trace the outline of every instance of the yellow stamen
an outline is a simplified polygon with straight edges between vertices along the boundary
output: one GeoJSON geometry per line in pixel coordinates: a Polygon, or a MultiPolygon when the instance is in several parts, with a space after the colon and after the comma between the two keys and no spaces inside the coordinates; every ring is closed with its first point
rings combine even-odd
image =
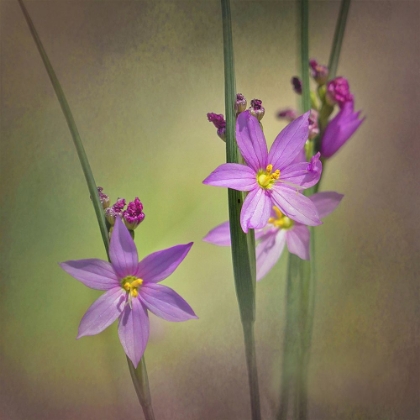
{"type": "Polygon", "coordinates": [[[287,229],[291,228],[294,224],[293,220],[283,214],[280,210],[280,209],[273,205],[273,209],[276,214],[276,216],[274,217],[270,217],[268,221],[268,223],[269,223],[280,229],[287,229]]]}
{"type": "Polygon", "coordinates": [[[276,171],[272,172],[273,168],[273,164],[268,164],[265,170],[262,170],[258,171],[257,176],[257,181],[260,186],[264,189],[271,189],[275,181],[279,179],[280,175],[280,170],[277,169],[276,171]]]}
{"type": "Polygon", "coordinates": [[[138,288],[143,284],[143,280],[134,276],[127,276],[121,280],[121,285],[123,289],[129,293],[130,297],[130,298],[139,296],[138,295],[138,288]]]}

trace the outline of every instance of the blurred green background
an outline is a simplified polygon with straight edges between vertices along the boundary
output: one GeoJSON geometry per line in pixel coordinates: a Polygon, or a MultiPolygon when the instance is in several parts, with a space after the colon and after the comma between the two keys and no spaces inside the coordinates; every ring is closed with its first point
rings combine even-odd
{"type": "MultiPolygon", "coordinates": [[[[187,258],[165,284],[174,288],[193,306],[200,320],[173,324],[151,316],[152,332],[146,355],[155,413],[158,420],[240,420],[249,418],[248,390],[241,329],[233,282],[229,250],[200,242],[209,229],[227,219],[227,190],[204,186],[200,183],[225,157],[224,145],[206,119],[206,112],[224,113],[221,13],[219,1],[27,1],[27,6],[67,96],[84,143],[96,180],[113,199],[141,197],[147,217],[135,235],[140,257],[177,243],[196,242],[187,258]]],[[[317,230],[317,267],[319,278],[309,382],[310,418],[318,420],[352,419],[419,420],[419,253],[420,249],[419,140],[419,2],[395,1],[359,1],[352,3],[338,74],[348,77],[359,108],[368,118],[354,137],[326,167],[322,188],[346,194],[341,206],[317,230]]],[[[0,419],[5,420],[142,419],[115,325],[98,336],[75,339],[80,318],[100,292],[90,291],[61,270],[57,263],[69,259],[106,258],[89,195],[66,123],[21,11],[15,1],[1,0],[1,273],[0,294],[1,344],[0,419]]],[[[237,88],[249,99],[261,98],[265,106],[264,130],[269,144],[284,125],[274,117],[277,110],[297,103],[289,81],[297,72],[296,41],[296,3],[289,1],[234,1],[232,6],[237,88]]],[[[257,287],[257,315],[256,332],[263,419],[272,419],[278,403],[284,320],[286,254],[275,269],[257,287]]],[[[310,55],[326,64],[339,6],[337,1],[310,2],[310,55]]]]}

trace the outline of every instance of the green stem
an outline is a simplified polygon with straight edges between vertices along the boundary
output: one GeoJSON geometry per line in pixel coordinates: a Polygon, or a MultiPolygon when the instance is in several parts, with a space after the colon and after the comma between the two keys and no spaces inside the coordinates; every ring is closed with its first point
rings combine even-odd
{"type": "MultiPolygon", "coordinates": [[[[73,139],[89,190],[95,211],[101,233],[105,249],[109,260],[109,240],[102,206],[99,199],[97,188],[83,144],[66,98],[58,79],[43,46],[30,16],[22,0],[18,0],[20,6],[29,27],[31,33],[42,59],[60,104],[65,117],[73,139]]],[[[154,420],[154,416],[152,407],[146,367],[143,356],[136,370],[128,358],[129,369],[138,398],[143,410],[146,420],[154,420]]]]}
{"type": "Polygon", "coordinates": [[[303,112],[308,112],[311,108],[310,88],[309,67],[309,0],[300,0],[301,30],[301,40],[300,44],[301,60],[301,67],[302,93],[302,104],[303,112]]]}
{"type": "Polygon", "coordinates": [[[151,397],[148,380],[148,375],[147,373],[144,355],[141,359],[137,368],[134,367],[130,359],[127,356],[127,361],[130,373],[135,389],[139,401],[142,407],[146,420],[155,420],[155,418],[151,401],[151,397]]]}
{"type": "Polygon", "coordinates": [[[339,15],[336,26],[333,42],[328,65],[329,69],[329,78],[330,80],[336,77],[337,68],[343,40],[344,36],[347,19],[351,0],[342,0],[339,15]]]}
{"type": "MultiPolygon", "coordinates": [[[[253,231],[245,235],[240,225],[240,213],[244,197],[242,192],[228,189],[229,214],[233,268],[236,292],[243,326],[250,392],[252,420],[261,420],[259,397],[258,378],[255,350],[254,328],[255,314],[255,285],[256,281],[255,264],[255,243],[253,231]]],[[[221,0],[223,31],[224,59],[225,93],[226,139],[226,159],[228,163],[238,163],[242,160],[235,141],[235,126],[236,122],[235,107],[236,94],[231,20],[230,0],[221,0]]]]}
{"type": "Polygon", "coordinates": [[[101,233],[102,238],[107,254],[109,250],[108,233],[105,223],[103,208],[100,202],[96,184],[78,130],[67,101],[63,91],[54,70],[46,53],[30,16],[22,0],[18,0],[19,4],[21,8],[46,69],[65,117],[73,139],[88,187],[101,233]]]}

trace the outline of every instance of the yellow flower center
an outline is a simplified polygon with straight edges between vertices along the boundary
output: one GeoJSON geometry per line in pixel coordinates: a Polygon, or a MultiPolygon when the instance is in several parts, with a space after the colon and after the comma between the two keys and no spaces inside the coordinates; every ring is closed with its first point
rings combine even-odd
{"type": "Polygon", "coordinates": [[[123,289],[127,291],[131,298],[133,297],[137,297],[138,295],[138,288],[143,284],[143,280],[134,276],[127,276],[121,280],[121,285],[123,289]]]}
{"type": "Polygon", "coordinates": [[[273,205],[273,209],[276,215],[275,217],[270,217],[268,221],[268,223],[269,223],[280,229],[290,229],[294,224],[293,220],[283,214],[280,210],[280,209],[273,205]]]}
{"type": "Polygon", "coordinates": [[[278,180],[280,176],[280,170],[277,169],[276,171],[272,172],[273,170],[273,164],[268,164],[265,170],[262,169],[258,171],[257,176],[257,181],[260,186],[264,189],[271,189],[276,180],[278,180]]]}

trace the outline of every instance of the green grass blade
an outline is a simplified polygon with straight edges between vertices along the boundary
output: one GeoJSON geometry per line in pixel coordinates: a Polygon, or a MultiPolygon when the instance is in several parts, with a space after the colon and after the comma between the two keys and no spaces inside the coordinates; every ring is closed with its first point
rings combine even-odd
{"type": "MultiPolygon", "coordinates": [[[[244,198],[244,193],[229,189],[228,194],[230,228],[231,236],[231,244],[233,267],[236,291],[244,334],[246,359],[247,363],[251,402],[252,420],[261,420],[257,369],[254,334],[255,306],[255,286],[256,282],[255,261],[255,243],[253,230],[245,235],[240,225],[240,213],[244,198]]],[[[223,28],[224,58],[225,93],[226,137],[226,160],[230,163],[239,163],[242,159],[238,150],[235,139],[235,128],[236,122],[235,107],[236,93],[231,19],[230,0],[221,0],[223,28]]]]}
{"type": "Polygon", "coordinates": [[[336,26],[333,42],[328,65],[329,69],[329,78],[330,80],[336,77],[339,59],[347,21],[351,0],[342,0],[339,15],[336,26]]]}
{"type": "MultiPolygon", "coordinates": [[[[97,188],[83,144],[69,106],[63,91],[54,70],[46,53],[30,16],[22,0],[18,0],[20,6],[24,15],[32,35],[45,66],[58,99],[70,130],[88,186],[97,218],[106,251],[109,259],[109,242],[107,229],[105,223],[103,209],[99,199],[97,188]]],[[[127,357],[130,372],[137,395],[145,416],[146,420],[155,420],[151,402],[146,366],[143,357],[136,370],[130,361],[127,357]]]]}
{"type": "Polygon", "coordinates": [[[18,0],[19,4],[21,8],[46,69],[65,117],[73,139],[88,187],[101,233],[102,239],[108,255],[109,244],[108,235],[104,217],[103,208],[100,202],[96,184],[76,125],[69,106],[61,86],[40,39],[30,16],[22,0],[18,0]]]}

